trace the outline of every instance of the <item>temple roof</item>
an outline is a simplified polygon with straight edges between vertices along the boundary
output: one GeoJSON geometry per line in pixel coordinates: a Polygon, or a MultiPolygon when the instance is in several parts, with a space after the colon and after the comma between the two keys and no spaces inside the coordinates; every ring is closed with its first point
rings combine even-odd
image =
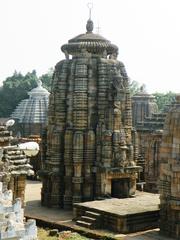
{"type": "Polygon", "coordinates": [[[42,87],[42,84],[40,80],[39,82],[37,87],[28,92],[29,98],[30,99],[25,99],[20,102],[13,113],[11,114],[11,118],[18,119],[19,121],[19,123],[45,123],[47,119],[47,114],[49,98],[49,94],[50,94],[46,89],[42,87]]]}
{"type": "Polygon", "coordinates": [[[8,170],[11,175],[27,175],[29,176],[34,174],[34,170],[33,172],[32,167],[29,163],[30,160],[28,159],[23,150],[19,149],[19,147],[13,146],[9,146],[9,147],[4,149],[2,159],[3,162],[7,162],[8,164],[8,170]]]}
{"type": "Polygon", "coordinates": [[[71,54],[73,55],[82,51],[83,50],[85,50],[90,53],[97,54],[102,54],[106,51],[107,55],[112,54],[118,54],[118,47],[102,36],[98,34],[93,33],[93,23],[91,19],[90,18],[87,22],[86,27],[87,32],[83,34],[81,34],[73,38],[68,41],[68,44],[64,44],[61,48],[61,50],[65,53],[71,54]]]}
{"type": "Polygon", "coordinates": [[[143,85],[139,88],[141,89],[134,95],[132,97],[133,100],[141,98],[145,99],[143,98],[150,99],[154,99],[155,101],[155,96],[153,96],[153,95],[148,93],[146,90],[145,85],[143,85]]]}
{"type": "Polygon", "coordinates": [[[7,124],[1,125],[0,123],[0,178],[1,182],[4,176],[8,176],[9,174],[14,175],[31,175],[34,173],[32,169],[32,167],[29,163],[29,160],[25,154],[23,150],[20,149],[18,145],[11,146],[10,143],[13,138],[11,134],[13,134],[8,129],[8,128],[7,124]]]}

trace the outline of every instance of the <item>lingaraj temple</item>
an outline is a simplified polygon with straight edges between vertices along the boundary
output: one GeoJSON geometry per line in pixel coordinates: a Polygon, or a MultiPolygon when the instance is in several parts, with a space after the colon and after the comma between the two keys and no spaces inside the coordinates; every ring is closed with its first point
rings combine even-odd
{"type": "Polygon", "coordinates": [[[42,204],[45,206],[59,206],[65,208],[72,208],[72,204],[84,201],[88,201],[107,196],[118,197],[129,197],[135,195],[137,174],[141,167],[137,166],[137,135],[132,126],[132,119],[131,100],[129,86],[129,79],[123,63],[117,60],[118,51],[118,47],[103,37],[98,34],[93,34],[93,21],[89,19],[86,26],[86,33],[77,36],[61,47],[65,55],[65,60],[60,61],[56,66],[52,83],[52,88],[49,103],[49,108],[47,134],[47,150],[46,159],[44,159],[45,166],[41,174],[43,180],[42,197],[42,204]]]}
{"type": "Polygon", "coordinates": [[[180,161],[180,98],[178,94],[172,104],[168,106],[164,112],[159,112],[155,98],[143,88],[131,98],[129,78],[124,65],[118,58],[118,47],[105,38],[98,34],[93,33],[93,22],[90,17],[86,25],[86,32],[71,39],[60,48],[66,57],[55,65],[50,95],[40,84],[29,93],[29,99],[22,101],[12,115],[17,121],[19,129],[27,136],[35,131],[41,134],[42,138],[41,158],[43,162],[39,175],[42,181],[41,200],[42,205],[46,207],[56,207],[66,209],[73,209],[75,222],[81,226],[98,228],[103,226],[108,229],[125,233],[146,230],[160,226],[161,235],[169,236],[176,239],[180,238],[180,161]],[[109,199],[109,204],[116,205],[114,212],[103,199],[109,199]],[[149,193],[142,194],[135,190],[140,187],[149,193]],[[149,204],[143,205],[146,201],[149,204]]]}
{"type": "MultiPolygon", "coordinates": [[[[97,207],[101,208],[101,199],[112,198],[124,198],[131,199],[136,196],[136,187],[139,181],[145,185],[145,190],[152,192],[160,192],[160,221],[161,233],[176,238],[180,237],[179,210],[180,197],[179,192],[179,157],[180,153],[179,146],[180,139],[179,132],[180,121],[179,110],[179,95],[165,113],[159,113],[154,97],[146,92],[143,87],[131,100],[129,85],[129,79],[124,64],[117,59],[118,53],[118,47],[105,38],[98,34],[93,33],[93,23],[90,17],[86,25],[86,32],[71,39],[60,48],[65,55],[65,59],[56,64],[52,82],[52,87],[49,100],[48,123],[46,133],[43,137],[44,147],[43,155],[44,167],[39,173],[42,180],[41,202],[43,206],[71,209],[73,206],[77,224],[86,226],[84,221],[90,217],[86,211],[91,204],[96,210],[96,216],[100,216],[97,207]]],[[[115,217],[116,213],[108,219],[108,215],[103,212],[103,224],[113,230],[124,232],[140,230],[155,227],[159,220],[159,209],[141,213],[127,212],[126,221],[115,217]]],[[[149,205],[153,204],[152,198],[149,205]]]]}

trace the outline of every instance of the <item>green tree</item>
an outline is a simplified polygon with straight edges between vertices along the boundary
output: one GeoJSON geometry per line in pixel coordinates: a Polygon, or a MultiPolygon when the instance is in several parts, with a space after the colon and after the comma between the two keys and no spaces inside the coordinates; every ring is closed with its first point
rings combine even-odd
{"type": "Polygon", "coordinates": [[[39,77],[39,78],[42,82],[43,86],[49,91],[51,90],[51,83],[54,70],[53,68],[50,68],[48,72],[39,77]]]}
{"type": "Polygon", "coordinates": [[[159,93],[157,92],[153,94],[155,96],[158,107],[160,111],[163,111],[165,109],[166,105],[170,104],[174,101],[175,97],[176,94],[170,91],[167,93],[159,93]]]}
{"type": "Polygon", "coordinates": [[[139,92],[141,87],[139,83],[140,82],[138,82],[134,80],[131,82],[130,83],[130,88],[131,96],[132,96],[139,92]]]}

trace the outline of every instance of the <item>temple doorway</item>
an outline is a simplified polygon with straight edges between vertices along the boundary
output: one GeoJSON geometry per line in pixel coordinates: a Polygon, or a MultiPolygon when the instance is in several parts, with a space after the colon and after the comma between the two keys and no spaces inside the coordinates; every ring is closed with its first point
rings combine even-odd
{"type": "Polygon", "coordinates": [[[129,178],[121,178],[123,179],[119,178],[121,179],[112,179],[111,186],[111,196],[115,198],[125,198],[129,197],[130,180],[129,178]]]}

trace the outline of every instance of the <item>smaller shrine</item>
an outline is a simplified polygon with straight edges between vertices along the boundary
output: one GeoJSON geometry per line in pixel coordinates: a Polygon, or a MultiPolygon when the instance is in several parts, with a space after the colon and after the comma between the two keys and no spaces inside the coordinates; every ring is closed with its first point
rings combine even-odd
{"type": "Polygon", "coordinates": [[[28,92],[29,98],[27,99],[22,100],[11,115],[10,117],[14,119],[15,121],[15,125],[13,126],[13,130],[15,134],[16,134],[20,137],[29,137],[29,135],[40,135],[42,132],[47,123],[47,115],[49,98],[49,94],[50,94],[46,89],[42,87],[42,83],[39,79],[37,82],[37,87],[28,92]]]}
{"type": "Polygon", "coordinates": [[[144,85],[140,88],[140,91],[136,93],[136,94],[132,96],[132,118],[133,126],[137,127],[136,126],[136,125],[141,123],[143,125],[145,119],[149,117],[152,117],[153,114],[158,112],[158,107],[155,101],[155,97],[147,92],[144,85]]]}
{"type": "Polygon", "coordinates": [[[180,95],[176,95],[176,102],[172,106],[166,117],[165,121],[161,147],[160,173],[160,180],[159,184],[160,194],[160,230],[161,234],[175,238],[180,240],[180,95]]]}
{"type": "Polygon", "coordinates": [[[138,148],[139,150],[138,163],[143,169],[143,170],[140,176],[140,181],[145,183],[144,189],[149,192],[158,193],[159,164],[160,160],[160,148],[162,137],[163,129],[166,113],[164,112],[162,113],[158,111],[158,107],[154,96],[146,92],[145,88],[141,87],[140,91],[132,97],[132,101],[133,125],[137,131],[138,139],[138,148]]]}

